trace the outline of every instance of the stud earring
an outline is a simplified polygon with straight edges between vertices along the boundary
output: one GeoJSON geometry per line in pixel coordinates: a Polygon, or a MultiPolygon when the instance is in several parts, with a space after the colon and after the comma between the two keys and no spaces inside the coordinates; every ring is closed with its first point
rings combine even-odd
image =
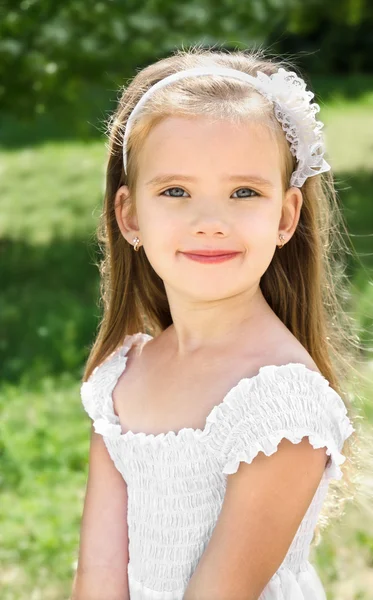
{"type": "Polygon", "coordinates": [[[138,251],[139,249],[140,239],[138,237],[134,237],[136,238],[133,238],[134,248],[135,251],[138,251]]]}
{"type": "MultiPolygon", "coordinates": [[[[279,234],[279,237],[281,241],[285,240],[285,236],[283,234],[279,234]]],[[[279,248],[280,250],[284,245],[284,243],[283,243],[277,247],[279,248]]]]}

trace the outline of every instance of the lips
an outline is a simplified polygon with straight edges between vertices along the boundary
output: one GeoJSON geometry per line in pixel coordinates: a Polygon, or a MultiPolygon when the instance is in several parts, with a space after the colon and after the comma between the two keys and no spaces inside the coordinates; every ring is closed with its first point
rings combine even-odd
{"type": "MultiPolygon", "coordinates": [[[[207,252],[203,249],[204,254],[182,253],[186,259],[194,261],[199,263],[210,264],[217,264],[232,260],[238,256],[241,252],[236,252],[228,251],[228,253],[222,254],[218,254],[214,250],[211,254],[211,251],[207,252]]],[[[197,252],[201,252],[200,250],[197,252]]]]}
{"type": "Polygon", "coordinates": [[[189,254],[199,256],[224,256],[236,254],[240,253],[238,251],[228,250],[205,250],[201,249],[201,250],[197,249],[197,250],[186,251],[182,252],[185,254],[189,254]]]}

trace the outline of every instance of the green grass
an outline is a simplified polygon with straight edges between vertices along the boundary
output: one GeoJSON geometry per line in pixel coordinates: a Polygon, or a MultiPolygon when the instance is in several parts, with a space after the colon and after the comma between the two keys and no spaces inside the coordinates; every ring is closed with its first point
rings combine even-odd
{"type": "Polygon", "coordinates": [[[2,209],[0,217],[0,230],[2,238],[7,237],[12,240],[25,241],[33,245],[45,245],[53,243],[56,239],[67,240],[78,239],[83,241],[93,229],[98,216],[104,183],[106,153],[105,140],[87,142],[45,142],[39,146],[2,152],[0,156],[1,181],[0,190],[2,201],[2,209]]]}
{"type": "MultiPolygon", "coordinates": [[[[79,528],[86,481],[90,422],[82,408],[79,395],[79,384],[85,359],[99,319],[97,262],[99,254],[92,237],[101,208],[106,153],[105,140],[96,136],[84,141],[62,136],[63,129],[59,123],[59,140],[42,132],[33,145],[29,145],[15,132],[16,145],[4,142],[0,155],[0,229],[1,275],[0,312],[1,316],[0,343],[1,382],[0,389],[0,595],[2,600],[21,600],[25,599],[64,600],[69,596],[77,555],[79,528]]],[[[371,192],[373,185],[373,81],[360,98],[351,98],[342,91],[331,96],[324,93],[320,117],[324,122],[329,157],[336,175],[337,186],[352,239],[360,258],[358,263],[351,256],[348,267],[354,292],[351,308],[361,328],[361,336],[367,348],[372,345],[373,301],[372,273],[373,205],[371,192]]],[[[333,524],[324,535],[321,545],[314,549],[311,556],[327,589],[328,600],[368,600],[372,586],[373,520],[369,510],[362,515],[355,506],[350,506],[341,522],[333,524]]],[[[366,431],[373,422],[372,385],[363,391],[366,431]]],[[[372,381],[372,366],[366,365],[368,376],[372,381]]]]}
{"type": "Polygon", "coordinates": [[[1,537],[0,550],[0,586],[2,600],[37,597],[50,600],[68,598],[77,556],[77,539],[86,482],[90,422],[77,399],[79,392],[76,380],[65,373],[59,377],[41,379],[31,390],[26,380],[16,384],[3,384],[0,396],[1,419],[2,423],[0,449],[2,464],[0,485],[1,493],[0,524],[1,537]]]}

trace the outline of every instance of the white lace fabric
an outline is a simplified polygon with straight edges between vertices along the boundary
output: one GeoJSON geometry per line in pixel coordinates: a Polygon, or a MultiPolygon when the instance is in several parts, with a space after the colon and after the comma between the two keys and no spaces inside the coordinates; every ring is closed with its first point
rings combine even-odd
{"type": "Polygon", "coordinates": [[[260,71],[254,76],[240,70],[214,65],[207,67],[197,67],[176,72],[160,80],[154,84],[145,92],[129,115],[125,128],[122,145],[123,163],[124,170],[127,175],[127,146],[133,124],[145,106],[149,98],[159,89],[183,78],[193,76],[218,75],[237,79],[250,84],[273,103],[275,116],[280,123],[290,146],[291,154],[296,157],[298,162],[296,170],[291,174],[290,185],[301,188],[306,179],[330,170],[330,166],[324,158],[325,151],[323,135],[321,131],[324,125],[321,121],[317,121],[315,116],[320,110],[320,106],[316,103],[311,103],[314,93],[306,89],[306,82],[294,72],[280,67],[277,72],[270,75],[260,71]]]}
{"type": "Polygon", "coordinates": [[[141,432],[124,431],[113,408],[112,392],[126,365],[127,354],[133,343],[145,344],[152,337],[141,332],[125,337],[124,344],[94,370],[87,382],[82,382],[81,393],[83,406],[93,421],[96,432],[101,434],[113,462],[127,483],[129,551],[128,575],[131,600],[182,600],[186,587],[208,543],[222,507],[228,475],[237,471],[240,461],[251,462],[260,451],[269,456],[276,451],[281,440],[285,438],[297,445],[306,435],[314,448],[326,447],[329,459],[319,486],[282,563],[261,594],[259,600],[326,600],[324,589],[315,569],[308,559],[313,534],[330,480],[342,478],[340,466],[346,460],[342,453],[344,442],[354,431],[342,399],[323,376],[300,363],[262,366],[256,376],[241,379],[210,413],[202,430],[189,428],[154,435],[141,432]]]}

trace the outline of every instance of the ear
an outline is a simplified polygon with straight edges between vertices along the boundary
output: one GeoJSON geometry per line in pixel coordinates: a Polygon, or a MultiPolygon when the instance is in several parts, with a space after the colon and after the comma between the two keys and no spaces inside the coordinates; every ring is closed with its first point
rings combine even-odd
{"type": "Polygon", "coordinates": [[[286,243],[290,240],[296,229],[300,217],[301,209],[303,202],[303,196],[301,190],[296,187],[291,187],[286,191],[282,206],[282,212],[279,227],[279,234],[282,233],[285,237],[284,243],[286,243]]]}
{"type": "Polygon", "coordinates": [[[115,214],[119,229],[126,240],[133,246],[133,237],[140,237],[138,223],[136,214],[130,216],[131,203],[131,199],[128,186],[122,185],[117,191],[115,197],[115,214]]]}

